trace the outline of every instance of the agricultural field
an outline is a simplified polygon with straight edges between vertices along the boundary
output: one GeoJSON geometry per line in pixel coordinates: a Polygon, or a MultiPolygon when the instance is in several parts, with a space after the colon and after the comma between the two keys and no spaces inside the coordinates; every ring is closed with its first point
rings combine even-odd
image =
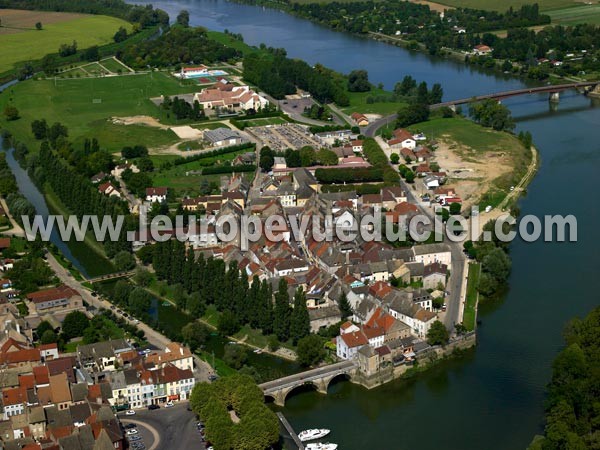
{"type": "Polygon", "coordinates": [[[2,57],[0,61],[0,72],[10,70],[19,62],[39,59],[50,53],[56,53],[61,44],[69,44],[76,40],[79,50],[95,45],[103,45],[111,42],[115,32],[121,27],[131,30],[131,24],[114,17],[66,13],[12,10],[0,10],[0,18],[2,26],[0,28],[0,48],[2,48],[2,57]],[[42,25],[42,30],[37,30],[35,25],[39,21],[42,25]]]}
{"type": "Polygon", "coordinates": [[[538,3],[541,11],[547,11],[555,9],[566,8],[584,3],[582,1],[572,0],[506,0],[502,1],[492,0],[438,0],[437,3],[453,7],[463,7],[468,8],[499,11],[503,12],[507,10],[511,7],[515,9],[520,8],[524,5],[535,3],[538,3]]]}
{"type": "Polygon", "coordinates": [[[548,11],[548,15],[550,15],[553,23],[564,25],[574,25],[580,23],[586,23],[600,25],[600,3],[593,5],[586,5],[561,9],[557,10],[548,11]]]}
{"type": "Polygon", "coordinates": [[[0,117],[0,126],[4,125],[22,141],[33,149],[38,146],[32,135],[30,127],[33,120],[45,118],[49,123],[60,122],[68,126],[70,138],[77,144],[87,137],[98,137],[101,146],[112,152],[118,151],[126,144],[138,143],[151,147],[173,144],[178,141],[177,136],[160,123],[170,122],[165,111],[158,108],[148,98],[163,95],[173,95],[192,91],[193,87],[183,84],[166,74],[157,72],[149,74],[131,75],[114,77],[46,80],[30,80],[18,84],[0,94],[0,111],[9,103],[18,108],[21,118],[9,123],[5,122],[4,116],[0,117]],[[160,121],[157,127],[146,126],[142,124],[122,125],[113,123],[110,119],[114,117],[127,117],[144,115],[154,117],[160,121]]]}

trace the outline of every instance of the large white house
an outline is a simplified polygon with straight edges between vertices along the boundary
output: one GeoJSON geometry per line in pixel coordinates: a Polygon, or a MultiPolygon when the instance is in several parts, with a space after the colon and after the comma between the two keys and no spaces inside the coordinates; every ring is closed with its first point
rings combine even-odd
{"type": "Polygon", "coordinates": [[[431,244],[415,245],[413,249],[416,262],[420,262],[427,266],[434,263],[438,263],[444,265],[446,265],[448,270],[451,270],[452,257],[450,248],[447,244],[441,243],[435,243],[431,244]]]}
{"type": "Polygon", "coordinates": [[[239,109],[243,110],[264,108],[269,104],[268,100],[251,89],[246,85],[238,86],[224,80],[216,83],[213,87],[203,89],[201,92],[194,94],[193,100],[198,102],[204,109],[224,108],[239,109]]]}

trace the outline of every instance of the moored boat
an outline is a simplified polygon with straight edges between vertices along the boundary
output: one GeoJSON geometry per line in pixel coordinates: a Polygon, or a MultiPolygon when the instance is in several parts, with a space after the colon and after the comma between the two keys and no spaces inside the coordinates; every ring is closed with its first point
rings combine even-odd
{"type": "Polygon", "coordinates": [[[337,444],[333,443],[310,443],[305,446],[305,450],[336,450],[338,446],[337,444]]]}
{"type": "Polygon", "coordinates": [[[298,438],[303,442],[322,438],[330,433],[330,430],[326,429],[310,429],[302,431],[298,434],[298,438]]]}

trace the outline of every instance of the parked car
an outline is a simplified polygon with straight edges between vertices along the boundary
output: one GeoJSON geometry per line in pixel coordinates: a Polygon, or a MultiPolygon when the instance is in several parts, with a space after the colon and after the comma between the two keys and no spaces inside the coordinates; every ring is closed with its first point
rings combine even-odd
{"type": "Polygon", "coordinates": [[[134,410],[127,410],[125,413],[125,415],[129,416],[134,415],[136,414],[134,410]]]}
{"type": "Polygon", "coordinates": [[[174,406],[174,403],[172,401],[168,401],[165,405],[165,408],[169,408],[174,406]]]}
{"type": "Polygon", "coordinates": [[[130,429],[137,428],[137,425],[133,423],[128,423],[124,425],[125,430],[126,429],[130,429]]]}
{"type": "Polygon", "coordinates": [[[213,374],[211,375],[209,375],[208,379],[211,381],[216,381],[218,378],[218,376],[213,374]]]}
{"type": "Polygon", "coordinates": [[[137,442],[142,440],[142,437],[138,435],[133,435],[128,438],[128,440],[131,442],[137,442]]]}
{"type": "Polygon", "coordinates": [[[134,428],[133,429],[129,429],[126,431],[126,435],[129,436],[133,435],[138,434],[138,430],[134,428]]]}
{"type": "Polygon", "coordinates": [[[148,406],[148,410],[155,410],[160,408],[160,406],[156,404],[152,404],[148,406]]]}

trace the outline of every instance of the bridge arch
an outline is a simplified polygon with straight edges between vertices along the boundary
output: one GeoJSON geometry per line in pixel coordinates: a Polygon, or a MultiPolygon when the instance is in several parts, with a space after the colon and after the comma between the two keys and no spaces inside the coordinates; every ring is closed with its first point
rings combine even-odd
{"type": "Polygon", "coordinates": [[[317,382],[310,380],[306,380],[304,383],[293,386],[287,389],[282,392],[281,398],[284,403],[291,393],[295,393],[297,394],[301,392],[311,391],[315,391],[319,392],[320,388],[317,382]]]}
{"type": "Polygon", "coordinates": [[[351,381],[352,377],[353,376],[349,373],[345,372],[346,373],[339,373],[326,380],[324,380],[325,382],[325,391],[327,392],[330,386],[335,379],[336,383],[338,381],[351,381]]]}

